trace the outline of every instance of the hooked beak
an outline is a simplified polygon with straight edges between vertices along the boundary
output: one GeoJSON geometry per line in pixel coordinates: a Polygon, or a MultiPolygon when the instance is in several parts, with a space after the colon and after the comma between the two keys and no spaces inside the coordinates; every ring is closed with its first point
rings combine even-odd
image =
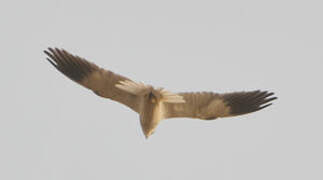
{"type": "Polygon", "coordinates": [[[155,131],[152,131],[148,132],[146,135],[145,133],[145,138],[148,139],[154,132],[155,131]]]}

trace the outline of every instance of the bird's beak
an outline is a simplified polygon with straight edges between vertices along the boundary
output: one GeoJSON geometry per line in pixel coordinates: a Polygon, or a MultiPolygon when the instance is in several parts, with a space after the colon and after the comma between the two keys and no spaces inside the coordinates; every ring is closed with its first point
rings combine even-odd
{"type": "Polygon", "coordinates": [[[145,135],[146,140],[147,139],[155,132],[153,131],[150,132],[146,134],[145,135]]]}
{"type": "Polygon", "coordinates": [[[145,134],[145,138],[148,139],[152,133],[147,133],[149,134],[145,134]]]}

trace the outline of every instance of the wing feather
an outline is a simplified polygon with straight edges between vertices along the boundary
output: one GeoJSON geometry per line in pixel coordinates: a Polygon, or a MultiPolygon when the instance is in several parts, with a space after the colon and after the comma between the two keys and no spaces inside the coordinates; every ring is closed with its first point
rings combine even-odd
{"type": "Polygon", "coordinates": [[[72,80],[89,89],[99,96],[111,99],[121,103],[129,107],[133,110],[139,113],[139,107],[138,96],[127,92],[117,88],[116,85],[117,83],[126,81],[129,82],[133,82],[127,78],[112,72],[99,67],[93,63],[88,61],[83,58],[73,55],[64,50],[56,48],[49,48],[43,52],[48,56],[47,60],[59,71],[65,75],[72,80]]]}
{"type": "Polygon", "coordinates": [[[266,91],[261,91],[257,90],[257,91],[244,92],[240,92],[221,94],[214,93],[210,92],[194,93],[177,93],[183,97],[186,103],[178,104],[171,104],[165,103],[164,108],[164,118],[188,117],[209,120],[215,119],[221,117],[226,117],[240,115],[255,112],[267,107],[271,105],[270,101],[272,101],[278,98],[273,97],[274,93],[270,93],[266,91]]]}

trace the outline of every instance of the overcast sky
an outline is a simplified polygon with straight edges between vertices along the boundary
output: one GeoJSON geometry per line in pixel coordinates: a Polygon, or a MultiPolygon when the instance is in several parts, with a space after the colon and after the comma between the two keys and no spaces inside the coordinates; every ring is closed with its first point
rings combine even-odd
{"type": "Polygon", "coordinates": [[[138,0],[101,1],[57,0],[33,0],[29,1],[3,0],[0,7],[1,86],[0,105],[0,179],[11,180],[69,180],[73,179],[84,180],[90,179],[101,180],[111,179],[166,180],[207,180],[222,179],[227,180],[322,179],[323,160],[322,151],[322,102],[323,20],[322,1],[276,0],[267,1],[249,0],[201,0],[197,1],[185,0],[142,1],[138,0]],[[183,118],[163,121],[152,136],[147,141],[141,130],[138,115],[126,107],[110,100],[101,98],[70,80],[54,69],[45,59],[43,51],[48,47],[58,47],[85,58],[100,66],[133,79],[177,92],[186,91],[203,91],[226,92],[261,89],[275,92],[278,97],[273,106],[249,115],[212,121],[205,121],[183,118]]]}

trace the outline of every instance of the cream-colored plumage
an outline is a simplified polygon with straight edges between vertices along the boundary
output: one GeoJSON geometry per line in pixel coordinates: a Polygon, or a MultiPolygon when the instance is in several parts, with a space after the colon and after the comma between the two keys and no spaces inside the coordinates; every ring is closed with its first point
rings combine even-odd
{"type": "Polygon", "coordinates": [[[147,139],[153,132],[162,119],[182,117],[196,118],[206,120],[211,120],[220,117],[226,117],[244,114],[254,112],[269,106],[269,102],[277,98],[272,96],[273,94],[266,91],[255,91],[221,94],[209,92],[197,93],[173,93],[161,88],[155,88],[150,85],[146,85],[140,82],[136,82],[107,70],[103,69],[92,63],[80,57],[71,54],[64,50],[48,48],[48,51],[44,51],[48,56],[47,60],[58,70],[74,81],[91,90],[98,95],[102,97],[108,98],[121,103],[127,106],[139,114],[141,126],[144,133],[147,139]]]}

